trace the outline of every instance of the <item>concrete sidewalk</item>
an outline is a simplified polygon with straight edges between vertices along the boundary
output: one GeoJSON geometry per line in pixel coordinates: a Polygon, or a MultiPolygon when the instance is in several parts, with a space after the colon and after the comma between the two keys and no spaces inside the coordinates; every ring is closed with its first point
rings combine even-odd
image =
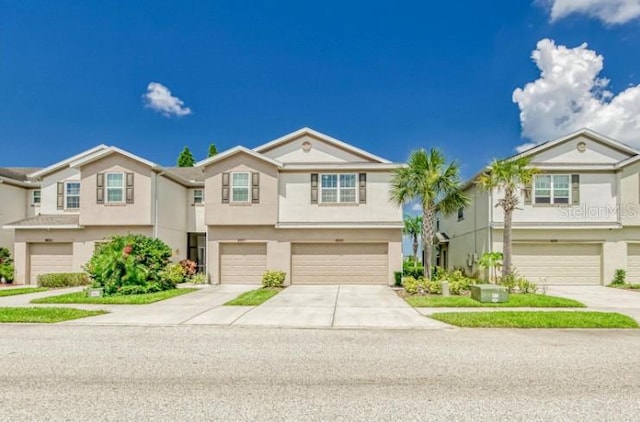
{"type": "Polygon", "coordinates": [[[616,312],[630,316],[640,323],[640,292],[607,287],[603,286],[547,286],[547,294],[549,295],[565,297],[580,301],[586,305],[588,310],[592,310],[606,312],[616,312]]]}

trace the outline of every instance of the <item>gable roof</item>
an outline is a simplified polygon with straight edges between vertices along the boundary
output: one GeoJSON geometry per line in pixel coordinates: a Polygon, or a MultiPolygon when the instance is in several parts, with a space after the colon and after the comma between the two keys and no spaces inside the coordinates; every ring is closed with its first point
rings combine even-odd
{"type": "Polygon", "coordinates": [[[29,178],[37,178],[45,176],[58,170],[81,158],[95,153],[108,148],[106,145],[102,144],[82,152],[66,159],[53,164],[49,166],[29,174],[28,175],[29,178]]]}
{"type": "Polygon", "coordinates": [[[110,146],[91,154],[83,157],[70,163],[70,167],[80,167],[115,153],[122,155],[135,161],[139,162],[152,168],[159,168],[161,167],[152,162],[134,154],[114,146],[110,146]]]}
{"type": "Polygon", "coordinates": [[[297,139],[302,136],[307,135],[317,138],[329,144],[352,153],[380,163],[391,163],[390,161],[361,149],[342,141],[307,127],[305,127],[298,130],[254,148],[254,152],[263,153],[284,144],[297,139]]]}
{"type": "Polygon", "coordinates": [[[79,215],[75,214],[62,214],[50,215],[42,214],[12,222],[4,225],[3,228],[8,229],[71,229],[80,228],[79,221],[79,215]]]}
{"type": "Polygon", "coordinates": [[[273,165],[279,168],[283,167],[281,162],[274,160],[254,150],[249,149],[243,146],[237,146],[227,150],[212,157],[210,157],[195,164],[196,167],[207,166],[213,163],[223,160],[240,153],[244,153],[249,155],[257,159],[264,161],[273,165]]]}

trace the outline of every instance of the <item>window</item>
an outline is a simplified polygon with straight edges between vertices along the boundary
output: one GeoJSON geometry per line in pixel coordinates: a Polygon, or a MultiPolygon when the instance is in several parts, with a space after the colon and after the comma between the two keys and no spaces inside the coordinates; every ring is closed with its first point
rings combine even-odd
{"type": "Polygon", "coordinates": [[[570,175],[536,175],[534,183],[534,196],[536,204],[566,204],[570,203],[570,175]]]}
{"type": "Polygon", "coordinates": [[[32,191],[32,204],[35,205],[40,205],[41,201],[41,191],[39,190],[36,190],[32,191]]]}
{"type": "Polygon", "coordinates": [[[78,209],[80,204],[80,182],[66,182],[65,191],[65,209],[78,209]]]}
{"type": "Polygon", "coordinates": [[[106,173],[106,203],[124,203],[124,173],[106,173]]]}
{"type": "Polygon", "coordinates": [[[193,192],[193,203],[196,204],[202,204],[204,201],[204,194],[202,189],[195,189],[193,192]]]}
{"type": "Polygon", "coordinates": [[[464,218],[464,208],[462,207],[461,206],[458,210],[457,215],[458,221],[463,220],[464,218]]]}
{"type": "Polygon", "coordinates": [[[232,181],[231,185],[232,191],[231,202],[249,202],[249,172],[241,172],[239,173],[232,173],[232,181]]]}
{"type": "Polygon", "coordinates": [[[321,177],[321,185],[320,183],[321,193],[320,197],[322,203],[357,203],[356,184],[357,179],[355,174],[323,174],[321,177]]]}

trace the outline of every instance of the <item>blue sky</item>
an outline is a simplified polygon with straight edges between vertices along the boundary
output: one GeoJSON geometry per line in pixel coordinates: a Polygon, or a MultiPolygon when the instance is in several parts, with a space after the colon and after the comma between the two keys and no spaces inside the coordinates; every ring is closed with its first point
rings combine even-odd
{"type": "Polygon", "coordinates": [[[306,125],[395,161],[404,161],[412,148],[437,146],[462,163],[463,176],[470,176],[493,157],[507,156],[524,143],[536,143],[586,124],[634,145],[640,123],[640,23],[633,7],[639,0],[586,0],[581,8],[569,5],[568,0],[520,1],[395,2],[295,1],[242,2],[164,1],[142,2],[0,1],[0,166],[43,166],[100,143],[116,145],[164,165],[173,165],[182,146],[189,145],[198,158],[204,158],[209,143],[215,142],[220,150],[240,144],[253,147],[306,125]],[[144,96],[150,83],[159,83],[184,103],[164,113],[150,107],[144,96]],[[564,69],[554,81],[541,80],[541,69],[559,66],[564,69]],[[562,107],[540,107],[546,100],[572,108],[570,117],[562,107]],[[530,56],[537,48],[542,56],[538,68],[530,56]],[[512,98],[516,88],[524,89],[517,105],[512,98]],[[624,117],[604,119],[612,109],[624,117]],[[526,113],[525,123],[520,119],[520,106],[526,113]],[[574,106],[581,100],[590,107],[574,106]],[[576,78],[584,83],[573,86],[576,78]]]}

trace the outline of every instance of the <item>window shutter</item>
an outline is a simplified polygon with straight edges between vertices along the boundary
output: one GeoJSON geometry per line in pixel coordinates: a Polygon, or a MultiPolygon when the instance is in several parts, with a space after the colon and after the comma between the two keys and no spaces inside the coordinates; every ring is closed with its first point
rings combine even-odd
{"type": "Polygon", "coordinates": [[[531,184],[526,184],[523,189],[524,197],[524,204],[527,205],[531,205],[532,203],[532,188],[531,184]]]}
{"type": "Polygon", "coordinates": [[[364,204],[366,203],[366,191],[367,193],[366,186],[366,173],[359,173],[359,203],[364,204]]]}
{"type": "Polygon", "coordinates": [[[229,203],[229,180],[230,174],[227,172],[223,173],[222,174],[222,203],[229,203]]]}
{"type": "Polygon", "coordinates": [[[579,174],[572,174],[571,177],[571,184],[572,194],[571,192],[572,200],[572,205],[576,205],[580,204],[580,187],[579,189],[580,178],[579,174]]]}
{"type": "Polygon", "coordinates": [[[318,175],[317,173],[313,173],[312,175],[311,173],[311,203],[313,204],[317,204],[318,202],[318,175]]]}
{"type": "Polygon", "coordinates": [[[58,182],[57,185],[57,209],[59,210],[63,210],[64,208],[64,188],[65,190],[64,182],[58,182]]]}
{"type": "Polygon", "coordinates": [[[104,173],[97,173],[96,178],[96,200],[97,204],[104,204],[104,173]]]}
{"type": "Polygon", "coordinates": [[[259,203],[260,189],[259,187],[260,173],[256,172],[252,172],[251,174],[252,178],[252,203],[259,203]]]}
{"type": "Polygon", "coordinates": [[[134,202],[134,173],[130,172],[126,174],[126,203],[129,204],[133,204],[134,202]]]}

